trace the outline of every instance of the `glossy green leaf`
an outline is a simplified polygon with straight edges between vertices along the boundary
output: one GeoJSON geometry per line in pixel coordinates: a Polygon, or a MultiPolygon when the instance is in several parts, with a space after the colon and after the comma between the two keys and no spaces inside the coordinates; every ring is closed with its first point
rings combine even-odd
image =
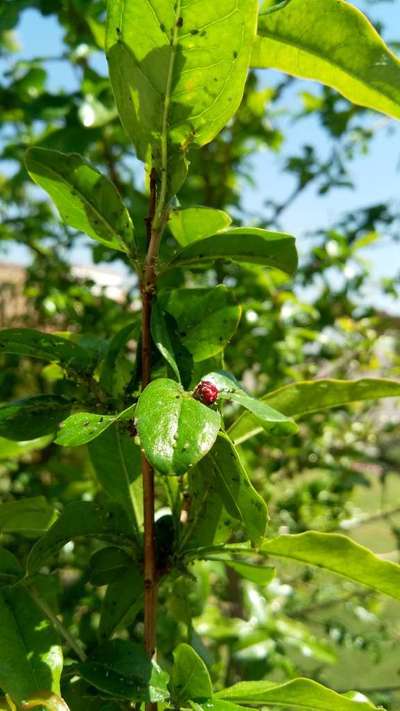
{"type": "Polygon", "coordinates": [[[253,398],[246,393],[241,391],[237,391],[227,396],[227,398],[243,407],[253,415],[262,426],[263,429],[274,434],[278,434],[289,435],[298,432],[298,425],[292,420],[260,400],[253,398]]]}
{"type": "Polygon", "coordinates": [[[217,4],[211,0],[203,0],[201,5],[193,0],[185,3],[172,0],[161,0],[156,8],[145,0],[129,3],[124,0],[113,0],[108,3],[106,46],[112,84],[122,123],[135,146],[139,158],[146,160],[152,155],[157,163],[163,151],[173,162],[190,143],[201,146],[211,141],[235,113],[242,99],[256,29],[258,5],[257,0],[222,0],[217,4]]]}
{"type": "Polygon", "coordinates": [[[23,574],[23,570],[18,560],[12,552],[0,546],[0,585],[10,585],[16,582],[23,574]]]}
{"type": "Polygon", "coordinates": [[[387,114],[400,119],[400,61],[388,48],[365,16],[353,5],[342,0],[291,0],[277,7],[276,11],[261,14],[259,21],[259,36],[254,46],[252,57],[252,66],[260,68],[272,68],[303,78],[315,80],[336,89],[352,102],[387,114]]]}
{"type": "Polygon", "coordinates": [[[0,593],[0,615],[1,623],[0,646],[0,687],[18,704],[36,692],[46,690],[60,694],[60,679],[63,662],[61,648],[56,634],[50,623],[23,588],[18,586],[9,590],[3,589],[0,593]]]}
{"type": "Polygon", "coordinates": [[[85,538],[92,537],[110,541],[117,541],[124,540],[128,542],[132,541],[132,527],[125,511],[120,505],[111,503],[104,507],[92,502],[77,502],[68,505],[58,519],[42,538],[35,543],[28,557],[27,567],[30,574],[38,571],[49,559],[53,558],[62,547],[71,540],[81,537],[85,538]]]}
{"type": "Polygon", "coordinates": [[[99,637],[101,641],[108,640],[120,625],[124,625],[131,624],[143,608],[144,602],[144,585],[143,574],[135,563],[131,561],[130,567],[122,572],[118,577],[108,585],[103,601],[102,605],[99,628],[99,637]]]}
{"type": "Polygon", "coordinates": [[[168,676],[155,662],[149,660],[142,645],[125,640],[118,639],[103,644],[88,660],[77,667],[80,676],[98,689],[115,697],[127,699],[138,702],[162,702],[167,700],[169,696],[167,688],[168,676]]]}
{"type": "Polygon", "coordinates": [[[265,540],[260,547],[260,552],[270,555],[293,559],[303,563],[319,567],[342,576],[380,592],[400,600],[400,565],[381,559],[369,550],[343,535],[310,531],[301,534],[280,536],[274,539],[265,540]]]}
{"type": "Polygon", "coordinates": [[[93,355],[90,351],[86,350],[73,341],[54,334],[47,333],[27,328],[18,328],[14,329],[7,329],[0,331],[0,352],[9,353],[41,359],[51,362],[56,362],[68,370],[72,370],[79,373],[85,372],[89,372],[93,366],[93,355]]]}
{"type": "Polygon", "coordinates": [[[68,415],[72,404],[64,398],[53,395],[40,395],[11,402],[0,406],[0,436],[14,441],[25,441],[34,439],[54,432],[61,421],[68,415]]]}
{"type": "Polygon", "coordinates": [[[297,267],[297,254],[294,238],[288,234],[268,231],[258,228],[243,228],[228,229],[190,244],[176,254],[163,270],[168,270],[177,267],[196,267],[206,264],[213,264],[216,259],[220,259],[242,263],[253,263],[280,270],[289,275],[293,275],[297,267]]]}
{"type": "Polygon", "coordinates": [[[190,700],[204,700],[212,698],[212,686],[210,676],[204,662],[194,649],[187,644],[182,643],[174,650],[174,662],[171,675],[171,685],[174,704],[177,708],[185,704],[190,700]]]}
{"type": "Polygon", "coordinates": [[[133,419],[136,405],[134,404],[118,414],[114,415],[110,415],[81,412],[73,414],[61,423],[55,442],[61,446],[74,447],[85,444],[95,439],[116,422],[133,419]]]}
{"type": "Polygon", "coordinates": [[[113,184],[77,154],[68,154],[35,147],[27,151],[25,162],[32,179],[46,191],[56,204],[63,222],[109,247],[120,251],[129,252],[133,244],[133,226],[128,212],[124,206],[117,190],[113,184]]]}
{"type": "Polygon", "coordinates": [[[44,497],[40,496],[30,498],[28,497],[6,503],[0,504],[0,532],[5,533],[17,533],[21,535],[33,536],[40,535],[50,527],[55,519],[55,512],[53,507],[49,505],[44,497]]]}
{"type": "Polygon", "coordinates": [[[204,207],[192,207],[190,208],[173,210],[170,214],[168,223],[168,227],[179,244],[183,247],[199,239],[213,235],[221,230],[226,229],[233,222],[228,214],[221,210],[204,207]]]}
{"type": "MultiPolygon", "coordinates": [[[[232,702],[236,704],[245,704],[265,706],[277,706],[292,709],[306,709],[310,711],[370,711],[377,708],[369,703],[354,701],[311,680],[299,678],[282,684],[266,681],[240,682],[233,686],[216,693],[216,698],[232,702]]],[[[226,711],[221,708],[214,711],[226,711]]]]}
{"type": "Polygon", "coordinates": [[[213,445],[221,425],[221,419],[219,413],[195,400],[190,393],[185,393],[181,386],[174,381],[166,379],[158,379],[150,383],[140,396],[136,411],[136,419],[141,445],[149,461],[160,473],[181,475],[206,455],[213,445]]]}
{"type": "Polygon", "coordinates": [[[218,388],[219,394],[219,398],[229,400],[235,402],[247,410],[252,413],[264,430],[270,431],[274,434],[282,434],[286,435],[296,433],[298,429],[296,423],[261,400],[258,400],[248,395],[232,376],[228,373],[221,371],[219,372],[212,372],[204,376],[202,380],[212,382],[218,388]]]}
{"type": "MultiPolygon", "coordinates": [[[[299,418],[310,413],[345,405],[352,402],[390,397],[400,396],[400,382],[391,380],[369,378],[351,381],[342,381],[329,379],[294,383],[266,394],[262,399],[263,402],[276,409],[288,416],[299,418]]],[[[262,431],[261,427],[249,413],[244,413],[233,424],[229,431],[230,436],[237,445],[262,431]]]]}
{"type": "Polygon", "coordinates": [[[143,523],[143,498],[141,472],[141,461],[140,450],[128,433],[123,431],[117,424],[113,424],[110,428],[89,444],[89,455],[98,481],[104,491],[111,500],[119,503],[127,512],[137,531],[139,530],[143,523]]]}
{"type": "Polygon", "coordinates": [[[240,319],[241,307],[236,304],[231,291],[222,284],[212,289],[178,289],[168,292],[161,293],[158,300],[160,307],[172,317],[175,323],[175,328],[174,332],[181,342],[183,346],[192,356],[194,362],[200,362],[208,359],[220,353],[227,345],[236,331],[240,319]]]}
{"type": "Polygon", "coordinates": [[[218,437],[215,444],[207,458],[208,470],[208,475],[215,478],[216,484],[225,508],[233,518],[240,521],[251,540],[256,541],[264,535],[268,517],[267,507],[264,501],[251,484],[247,473],[234,446],[227,436],[221,433],[218,437]]]}

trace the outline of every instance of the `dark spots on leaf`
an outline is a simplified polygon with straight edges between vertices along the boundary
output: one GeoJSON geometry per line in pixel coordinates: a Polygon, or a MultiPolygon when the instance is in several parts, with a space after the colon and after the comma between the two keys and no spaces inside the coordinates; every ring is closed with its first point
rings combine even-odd
{"type": "Polygon", "coordinates": [[[176,23],[176,26],[179,28],[183,26],[184,22],[183,17],[179,17],[176,23]]]}
{"type": "Polygon", "coordinates": [[[116,29],[117,36],[120,37],[121,35],[121,28],[119,27],[114,28],[116,29]]]}
{"type": "Polygon", "coordinates": [[[90,424],[89,421],[85,421],[83,424],[84,427],[90,426],[88,425],[90,424]]]}
{"type": "Polygon", "coordinates": [[[195,35],[199,34],[199,30],[197,29],[192,29],[190,32],[191,35],[195,35]]]}
{"type": "Polygon", "coordinates": [[[203,37],[207,35],[207,31],[205,30],[203,30],[200,34],[201,37],[203,37]]]}
{"type": "Polygon", "coordinates": [[[233,58],[236,59],[237,59],[238,55],[238,51],[237,53],[236,49],[233,53],[233,58]]]}
{"type": "Polygon", "coordinates": [[[99,423],[102,423],[104,421],[104,417],[100,417],[99,419],[99,423]]]}
{"type": "Polygon", "coordinates": [[[160,23],[160,30],[163,32],[165,32],[165,28],[166,30],[164,23],[160,23]]]}

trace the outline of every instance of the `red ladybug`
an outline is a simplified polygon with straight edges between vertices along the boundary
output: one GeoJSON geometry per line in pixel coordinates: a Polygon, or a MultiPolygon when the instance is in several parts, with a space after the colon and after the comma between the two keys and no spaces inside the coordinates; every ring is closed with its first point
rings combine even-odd
{"type": "Polygon", "coordinates": [[[214,404],[218,397],[219,393],[218,389],[212,382],[208,381],[201,381],[196,388],[193,394],[193,397],[201,402],[205,405],[210,406],[214,404]]]}

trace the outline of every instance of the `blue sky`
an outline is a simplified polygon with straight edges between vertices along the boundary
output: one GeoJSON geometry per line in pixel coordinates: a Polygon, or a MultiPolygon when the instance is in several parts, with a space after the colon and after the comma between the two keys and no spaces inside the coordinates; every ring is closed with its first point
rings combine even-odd
{"type": "MultiPolygon", "coordinates": [[[[359,157],[350,164],[350,173],[356,188],[352,190],[336,189],[323,198],[316,195],[312,186],[282,215],[282,227],[297,236],[301,254],[307,247],[306,233],[316,228],[330,227],[344,211],[354,211],[358,208],[375,202],[392,200],[400,206],[399,194],[400,180],[400,125],[372,112],[367,114],[366,123],[380,127],[369,154],[359,157]]],[[[290,193],[293,179],[282,174],[282,165],[285,155],[295,154],[299,147],[308,141],[316,146],[322,155],[328,150],[326,138],[316,120],[309,119],[289,125],[282,155],[275,156],[269,152],[261,152],[254,161],[255,188],[243,187],[246,209],[259,211],[264,201],[270,197],[276,198],[290,193]]],[[[20,58],[30,58],[40,55],[59,55],[62,50],[62,31],[53,17],[42,18],[36,11],[28,10],[23,13],[17,33],[21,47],[20,58]]],[[[364,0],[358,0],[353,3],[368,14],[372,20],[383,21],[385,28],[384,36],[387,41],[400,39],[400,1],[385,1],[371,4],[364,0]]],[[[375,245],[373,249],[364,251],[364,255],[373,263],[375,276],[392,276],[400,271],[400,245],[386,245],[381,247],[375,245]]],[[[71,91],[78,83],[72,67],[66,62],[52,62],[47,65],[49,72],[49,89],[71,91]]],[[[87,264],[90,252],[81,247],[75,251],[74,260],[87,264]]],[[[26,261],[26,256],[21,248],[10,251],[9,258],[13,261],[26,261]]],[[[104,57],[99,53],[95,60],[97,68],[106,73],[107,69],[104,57]]],[[[301,88],[312,92],[317,85],[304,81],[301,88]]],[[[298,84],[293,95],[294,101],[299,88],[298,84]]]]}

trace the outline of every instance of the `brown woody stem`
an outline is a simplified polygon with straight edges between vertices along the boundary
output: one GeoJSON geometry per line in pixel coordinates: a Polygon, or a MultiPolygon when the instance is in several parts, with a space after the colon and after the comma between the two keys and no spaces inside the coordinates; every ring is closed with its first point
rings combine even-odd
{"type": "MultiPolygon", "coordinates": [[[[150,659],[154,657],[156,648],[157,575],[156,564],[156,551],[154,517],[155,494],[154,489],[154,469],[142,453],[142,468],[144,515],[144,635],[145,649],[150,659]]],[[[161,235],[161,230],[155,220],[157,204],[157,176],[153,169],[150,178],[150,188],[149,211],[146,221],[148,240],[148,250],[144,267],[141,287],[142,299],[142,344],[141,348],[142,384],[142,390],[149,384],[151,377],[151,318],[153,298],[156,290],[156,263],[161,235]]],[[[147,711],[153,711],[157,708],[157,704],[149,703],[146,706],[147,711]]]]}

